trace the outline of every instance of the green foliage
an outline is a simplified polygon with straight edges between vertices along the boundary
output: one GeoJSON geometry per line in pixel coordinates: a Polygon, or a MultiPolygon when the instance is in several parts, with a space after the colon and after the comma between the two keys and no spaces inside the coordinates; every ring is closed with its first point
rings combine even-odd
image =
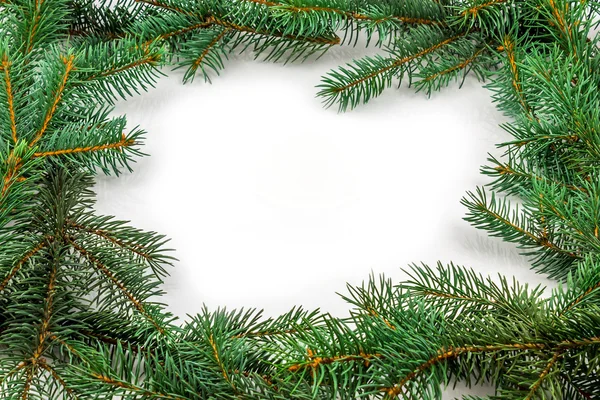
{"type": "Polygon", "coordinates": [[[0,270],[0,391],[6,399],[323,399],[385,398],[440,399],[444,388],[461,381],[468,386],[490,384],[494,391],[487,399],[600,399],[600,142],[598,37],[592,29],[600,11],[597,2],[561,0],[367,0],[199,0],[90,1],[86,0],[0,0],[0,270]],[[491,157],[482,172],[492,179],[487,188],[477,188],[463,199],[469,223],[518,246],[536,270],[560,282],[552,292],[502,277],[484,277],[465,267],[414,265],[407,271],[408,280],[397,285],[384,276],[372,277],[341,296],[353,308],[345,319],[298,308],[276,318],[264,318],[259,310],[203,310],[184,324],[175,320],[158,301],[161,283],[171,262],[164,237],[93,212],[92,172],[118,173],[135,161],[144,131],[127,129],[126,118],[109,116],[114,102],[152,87],[166,64],[185,69],[185,82],[200,74],[209,82],[233,52],[249,50],[266,60],[290,62],[318,55],[333,45],[358,43],[359,34],[382,49],[378,55],[358,60],[326,75],[318,89],[325,104],[347,110],[378,96],[394,82],[404,80],[429,95],[470,73],[486,82],[499,109],[511,119],[504,127],[515,139],[498,145],[506,150],[503,157],[491,157]]]}

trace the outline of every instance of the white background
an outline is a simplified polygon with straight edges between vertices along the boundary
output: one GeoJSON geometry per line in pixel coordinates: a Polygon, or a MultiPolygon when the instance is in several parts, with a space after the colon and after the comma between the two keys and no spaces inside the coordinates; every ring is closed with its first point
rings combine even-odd
{"type": "Polygon", "coordinates": [[[398,282],[405,276],[401,270],[414,262],[454,262],[494,276],[500,273],[534,284],[549,282],[529,269],[527,260],[518,254],[513,246],[491,238],[462,220],[466,210],[459,202],[464,193],[487,181],[478,171],[489,153],[500,154],[494,145],[510,138],[498,125],[506,120],[493,106],[489,92],[474,80],[467,79],[462,89],[452,86],[429,98],[408,88],[390,88],[380,97],[346,114],[322,108],[314,87],[326,71],[374,50],[359,48],[336,48],[315,62],[287,66],[256,61],[247,53],[230,59],[220,77],[214,76],[212,86],[199,77],[190,85],[181,84],[182,72],[171,72],[147,93],[119,103],[114,113],[127,114],[130,127],[139,125],[149,132],[143,150],[151,156],[139,159],[131,175],[98,178],[98,211],[132,221],[134,226],[166,234],[178,260],[165,285],[169,310],[182,317],[199,311],[203,303],[212,309],[222,305],[229,308],[254,307],[265,309],[265,315],[277,315],[298,304],[344,316],[348,308],[335,292],[345,292],[345,282],[358,285],[372,273],[384,273],[398,282]]]}

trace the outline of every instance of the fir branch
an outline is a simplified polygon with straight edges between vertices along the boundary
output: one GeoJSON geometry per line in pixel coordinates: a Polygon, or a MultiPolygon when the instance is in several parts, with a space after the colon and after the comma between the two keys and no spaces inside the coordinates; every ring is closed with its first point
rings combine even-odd
{"type": "Polygon", "coordinates": [[[461,14],[463,16],[469,15],[473,17],[476,17],[480,11],[492,6],[504,3],[505,3],[509,0],[490,0],[477,4],[473,5],[473,6],[462,11],[461,14]]]}
{"type": "Polygon", "coordinates": [[[323,79],[318,96],[324,97],[325,106],[330,106],[335,102],[339,103],[340,110],[345,110],[349,107],[353,108],[359,104],[379,95],[385,88],[390,86],[393,76],[402,77],[402,73],[409,70],[411,63],[435,52],[466,36],[467,32],[460,33],[447,38],[446,32],[424,26],[422,30],[414,30],[411,34],[413,40],[404,44],[397,51],[391,51],[393,57],[384,58],[380,56],[364,58],[355,62],[355,65],[349,65],[350,69],[341,67],[339,71],[332,71],[323,79]],[[428,33],[431,37],[426,37],[428,33]]]}
{"type": "Polygon", "coordinates": [[[396,385],[389,387],[381,388],[380,391],[384,392],[389,398],[395,398],[402,394],[404,386],[409,382],[432,367],[438,364],[465,354],[470,354],[486,352],[511,351],[530,351],[541,350],[546,348],[545,344],[531,343],[521,344],[517,343],[515,344],[476,346],[469,346],[452,348],[442,348],[437,354],[418,366],[413,371],[409,373],[396,385]]]}
{"type": "Polygon", "coordinates": [[[512,85],[516,96],[524,112],[529,119],[533,119],[532,111],[526,100],[525,96],[523,92],[522,85],[519,73],[519,68],[516,61],[515,42],[509,35],[505,35],[500,49],[506,53],[509,68],[512,75],[512,85]]]}
{"type": "Polygon", "coordinates": [[[71,148],[48,151],[38,152],[34,153],[33,156],[34,158],[43,157],[48,157],[64,155],[78,153],[85,153],[98,152],[106,150],[113,149],[122,150],[123,148],[130,147],[136,144],[135,140],[131,139],[127,139],[123,133],[121,140],[117,142],[93,146],[71,148]]]}
{"type": "Polygon", "coordinates": [[[55,369],[46,362],[42,360],[38,360],[38,365],[43,369],[50,373],[54,380],[58,382],[71,399],[78,400],[78,398],[75,394],[72,388],[69,387],[64,379],[59,375],[55,369]]]}
{"type": "Polygon", "coordinates": [[[565,350],[581,347],[600,345],[600,338],[596,337],[592,337],[580,340],[567,340],[560,342],[555,345],[550,345],[542,343],[520,343],[477,346],[452,347],[440,349],[437,354],[418,366],[411,372],[406,375],[395,386],[381,388],[380,391],[384,392],[389,398],[395,398],[403,393],[403,389],[406,384],[434,366],[452,359],[468,354],[504,351],[513,352],[522,352],[552,350],[554,355],[547,366],[545,372],[540,378],[543,380],[555,363],[565,350]]]}
{"type": "Polygon", "coordinates": [[[559,351],[555,351],[552,357],[548,362],[545,368],[540,375],[537,381],[533,385],[525,400],[532,400],[537,392],[540,390],[544,381],[547,377],[556,363],[558,359],[562,356],[563,352],[562,350],[557,350],[559,351]]]}
{"type": "Polygon", "coordinates": [[[213,334],[211,333],[208,339],[210,345],[212,349],[213,356],[222,374],[224,379],[230,384],[233,390],[237,392],[235,385],[231,380],[223,363],[221,360],[220,353],[214,338],[213,334]]]}
{"type": "Polygon", "coordinates": [[[11,151],[8,156],[6,163],[8,166],[6,173],[4,174],[3,185],[0,197],[4,197],[7,193],[9,189],[19,175],[19,171],[22,166],[22,161],[21,157],[17,156],[14,151],[11,151]]]}
{"type": "Polygon", "coordinates": [[[398,22],[417,25],[417,24],[430,25],[444,24],[443,22],[422,18],[415,18],[403,16],[393,16],[385,17],[382,19],[374,18],[359,12],[348,11],[335,8],[320,6],[297,6],[281,3],[259,0],[242,0],[244,1],[264,5],[271,7],[276,7],[282,11],[300,14],[305,13],[327,13],[340,15],[350,20],[375,22],[379,23],[388,20],[398,21],[398,22]]]}
{"type": "Polygon", "coordinates": [[[191,12],[164,2],[162,2],[158,0],[135,0],[136,2],[143,3],[153,6],[161,8],[166,10],[175,12],[191,16],[197,16],[198,14],[191,12]]]}
{"type": "MultiPolygon", "coordinates": [[[[212,17],[208,17],[205,22],[202,22],[195,24],[182,28],[174,30],[173,31],[161,34],[156,38],[162,40],[168,39],[175,36],[181,35],[197,30],[210,27],[214,24],[214,20],[212,17]]],[[[149,43],[155,40],[154,38],[147,41],[146,43],[149,43]]]]}
{"type": "Polygon", "coordinates": [[[309,363],[299,363],[290,365],[287,369],[291,372],[296,372],[307,367],[315,371],[320,365],[327,365],[336,363],[355,362],[363,362],[367,367],[373,358],[381,358],[382,354],[367,354],[362,352],[356,355],[341,355],[329,357],[319,357],[314,354],[311,349],[307,349],[307,354],[309,359],[309,363]]]}
{"type": "Polygon", "coordinates": [[[2,60],[2,67],[1,69],[4,73],[4,77],[5,87],[7,98],[7,104],[8,108],[11,127],[11,132],[14,143],[16,144],[18,140],[17,135],[16,121],[14,104],[12,84],[11,83],[10,71],[11,63],[8,59],[8,57],[5,53],[2,60]]]}
{"type": "Polygon", "coordinates": [[[464,60],[459,63],[441,71],[435,73],[424,78],[423,81],[427,82],[436,79],[441,76],[449,74],[467,67],[481,55],[486,49],[485,47],[482,47],[476,51],[472,56],[464,60]]]}
{"type": "Polygon", "coordinates": [[[168,394],[165,394],[146,389],[122,380],[112,378],[106,375],[97,373],[92,373],[91,376],[99,381],[104,384],[128,391],[147,398],[152,398],[172,400],[190,400],[185,398],[177,396],[172,396],[168,394]]]}
{"type": "Polygon", "coordinates": [[[86,78],[87,81],[91,81],[104,78],[124,72],[141,66],[146,65],[154,66],[160,60],[161,56],[160,54],[151,54],[148,49],[143,52],[147,55],[145,57],[134,61],[126,65],[114,67],[100,72],[96,74],[90,76],[86,78]]]}
{"type": "Polygon", "coordinates": [[[123,295],[129,300],[137,311],[141,314],[156,328],[159,333],[164,334],[166,333],[165,329],[148,313],[144,306],[114,275],[110,270],[93,255],[73,241],[69,236],[65,240],[69,243],[101,273],[108,278],[111,283],[120,290],[123,295]]]}
{"type": "Polygon", "coordinates": [[[142,246],[137,245],[130,243],[125,242],[115,237],[108,231],[100,229],[96,229],[82,225],[68,219],[67,225],[71,228],[98,236],[124,249],[132,252],[147,260],[153,260],[154,258],[152,255],[145,252],[142,246]]]}
{"type": "Polygon", "coordinates": [[[585,289],[585,292],[571,302],[562,310],[560,314],[561,316],[565,314],[575,307],[591,294],[600,289],[600,281],[598,281],[598,282],[591,286],[585,289]]]}
{"type": "Polygon", "coordinates": [[[333,89],[336,92],[342,92],[361,84],[368,80],[384,73],[394,68],[396,68],[404,64],[437,50],[437,49],[453,42],[464,35],[458,35],[447,39],[446,39],[414,54],[402,58],[395,61],[391,64],[375,71],[365,76],[348,83],[338,88],[333,89]]]}
{"type": "Polygon", "coordinates": [[[35,247],[25,253],[16,263],[9,273],[2,281],[0,284],[0,292],[5,290],[5,289],[9,283],[26,262],[33,256],[44,248],[48,246],[48,242],[54,240],[51,238],[40,241],[35,247]]]}
{"type": "Polygon", "coordinates": [[[71,54],[67,57],[63,56],[60,57],[65,67],[61,80],[55,92],[53,101],[45,116],[41,126],[34,138],[30,143],[31,147],[35,145],[42,137],[48,127],[49,124],[52,119],[66,87],[69,76],[75,67],[74,62],[75,56],[71,54]]]}
{"type": "Polygon", "coordinates": [[[512,214],[516,217],[514,222],[509,219],[508,214],[510,207],[507,201],[502,202],[498,206],[493,192],[488,206],[487,197],[484,191],[478,188],[476,194],[468,193],[469,199],[464,198],[461,202],[471,210],[465,219],[474,225],[484,228],[494,235],[503,236],[505,240],[520,243],[528,247],[535,246],[539,246],[550,251],[564,255],[574,260],[580,259],[581,256],[570,250],[563,248],[549,240],[546,236],[536,234],[525,227],[521,226],[522,221],[528,221],[528,216],[517,210],[512,214]],[[513,232],[509,234],[506,230],[513,232]]]}
{"type": "Polygon", "coordinates": [[[286,39],[304,41],[304,42],[328,45],[336,45],[340,43],[341,39],[336,36],[333,39],[320,37],[300,36],[292,34],[288,34],[276,31],[270,32],[266,30],[253,28],[253,27],[236,24],[236,23],[217,18],[213,18],[213,23],[229,29],[233,29],[242,32],[261,35],[278,37],[286,39]]]}

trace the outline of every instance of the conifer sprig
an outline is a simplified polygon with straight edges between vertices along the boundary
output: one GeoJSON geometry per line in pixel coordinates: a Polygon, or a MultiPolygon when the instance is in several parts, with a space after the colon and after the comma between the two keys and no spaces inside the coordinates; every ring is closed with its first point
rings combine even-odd
{"type": "Polygon", "coordinates": [[[465,0],[453,1],[245,0],[152,0],[105,2],[49,0],[8,0],[0,3],[0,174],[0,389],[4,397],[19,399],[202,399],[206,398],[317,399],[395,398],[440,399],[444,388],[459,381],[469,386],[491,384],[495,393],[489,399],[600,399],[600,180],[598,36],[591,30],[600,10],[596,2],[563,0],[465,0]],[[128,129],[125,118],[110,116],[110,106],[120,97],[127,97],[151,86],[160,75],[158,67],[168,64],[186,68],[185,81],[219,72],[231,51],[249,48],[268,59],[291,61],[324,51],[332,45],[355,44],[359,32],[382,47],[382,53],[328,73],[320,87],[325,102],[345,110],[376,97],[396,79],[404,79],[429,95],[470,72],[487,84],[499,109],[511,118],[504,127],[515,139],[499,145],[506,150],[504,157],[491,157],[481,172],[493,178],[487,188],[477,188],[463,199],[469,222],[519,246],[536,270],[560,281],[554,291],[501,277],[489,278],[457,265],[411,265],[406,281],[396,284],[384,276],[373,276],[361,286],[349,286],[343,297],[353,309],[346,319],[298,308],[278,317],[264,318],[259,310],[206,310],[179,324],[158,301],[161,283],[172,260],[163,237],[93,213],[92,172],[119,173],[138,157],[142,130],[128,129]]]}

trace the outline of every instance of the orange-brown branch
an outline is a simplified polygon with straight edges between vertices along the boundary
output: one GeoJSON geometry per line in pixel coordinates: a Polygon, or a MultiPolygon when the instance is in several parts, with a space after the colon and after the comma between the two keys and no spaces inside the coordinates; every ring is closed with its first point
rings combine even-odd
{"type": "Polygon", "coordinates": [[[204,59],[208,54],[213,47],[214,46],[228,33],[230,29],[229,28],[225,28],[213,39],[201,53],[197,59],[192,63],[192,67],[194,71],[198,68],[204,59]]]}
{"type": "Polygon", "coordinates": [[[11,127],[11,132],[14,143],[17,143],[18,139],[17,136],[16,121],[14,105],[14,100],[10,75],[10,70],[11,64],[8,59],[8,56],[5,54],[2,61],[2,69],[4,73],[4,77],[5,85],[7,96],[7,102],[11,127]]]}
{"type": "Polygon", "coordinates": [[[26,53],[30,53],[33,49],[36,34],[39,28],[39,23],[42,16],[40,12],[39,7],[43,1],[39,1],[35,0],[35,5],[36,11],[35,11],[32,23],[29,34],[27,39],[29,44],[26,49],[26,53]]]}
{"type": "Polygon", "coordinates": [[[291,6],[265,0],[244,0],[247,2],[264,5],[269,7],[280,6],[285,6],[286,10],[297,13],[316,12],[326,12],[341,15],[346,17],[349,19],[378,22],[381,22],[385,20],[395,20],[409,24],[439,24],[442,22],[427,19],[398,16],[390,16],[379,19],[370,17],[364,14],[327,7],[307,7],[291,6]]]}
{"type": "Polygon", "coordinates": [[[511,351],[516,350],[520,351],[533,350],[542,350],[546,348],[545,344],[515,344],[497,345],[479,346],[451,347],[446,349],[442,348],[437,355],[426,361],[404,377],[399,383],[391,387],[383,388],[380,390],[386,393],[389,397],[394,398],[401,394],[405,385],[419,375],[436,364],[440,363],[467,353],[479,353],[497,351],[511,351]]]}
{"type": "Polygon", "coordinates": [[[167,4],[157,0],[136,0],[136,2],[144,3],[165,9],[167,10],[176,12],[192,16],[196,15],[196,14],[187,10],[182,9],[172,5],[167,4]]]}
{"type": "Polygon", "coordinates": [[[221,360],[217,345],[212,334],[211,334],[209,338],[209,342],[213,351],[213,355],[221,371],[224,378],[232,387],[235,391],[235,387],[234,385],[231,381],[227,373],[227,371],[224,365],[221,360]]]}
{"type": "Polygon", "coordinates": [[[334,38],[318,37],[302,37],[294,35],[277,32],[271,32],[256,29],[248,26],[241,25],[215,18],[213,20],[215,24],[242,32],[267,36],[279,37],[287,39],[319,44],[330,45],[338,45],[342,40],[336,36],[334,38]]]}
{"type": "Polygon", "coordinates": [[[26,371],[26,378],[23,387],[23,391],[21,395],[21,400],[26,400],[29,398],[29,394],[34,375],[34,371],[35,369],[33,365],[27,363],[28,367],[26,371]]]}
{"type": "Polygon", "coordinates": [[[523,92],[520,80],[519,70],[516,59],[515,46],[514,41],[509,37],[511,36],[505,35],[503,42],[503,49],[506,53],[509,65],[510,70],[512,75],[512,85],[514,89],[519,102],[526,113],[528,118],[531,119],[531,109],[528,104],[526,100],[525,96],[523,92]]]}
{"type": "Polygon", "coordinates": [[[29,365],[30,364],[28,364],[24,362],[20,362],[17,366],[12,369],[4,374],[3,376],[0,376],[0,384],[2,384],[9,378],[29,365]]]}
{"type": "Polygon", "coordinates": [[[89,81],[117,74],[124,71],[144,65],[148,64],[152,64],[160,60],[160,54],[153,54],[145,56],[145,57],[120,67],[109,69],[93,75],[87,78],[86,80],[89,81]]]}
{"type": "Polygon", "coordinates": [[[86,360],[83,356],[83,355],[78,352],[73,346],[66,342],[64,340],[53,334],[51,334],[50,337],[51,340],[59,343],[63,345],[69,352],[77,357],[83,361],[86,362],[86,360]]]}
{"type": "Polygon", "coordinates": [[[44,351],[45,343],[50,333],[49,326],[50,328],[50,322],[53,310],[53,306],[55,289],[57,269],[56,263],[53,263],[50,273],[48,286],[44,309],[44,315],[40,327],[40,331],[38,337],[38,344],[31,358],[31,364],[35,367],[37,364],[44,351]]]}
{"type": "Polygon", "coordinates": [[[335,363],[359,361],[368,366],[371,360],[375,358],[380,358],[382,354],[369,354],[361,352],[361,353],[354,355],[343,355],[328,357],[320,357],[316,356],[311,349],[307,349],[309,361],[308,363],[300,363],[294,364],[288,367],[289,372],[295,372],[302,369],[307,368],[314,370],[321,365],[327,365],[335,363]]]}
{"type": "Polygon", "coordinates": [[[72,149],[64,149],[42,152],[37,152],[33,154],[34,158],[44,157],[55,156],[78,153],[85,153],[94,152],[112,149],[119,149],[131,146],[135,144],[135,141],[131,139],[127,139],[123,137],[120,141],[113,143],[93,146],[70,148],[72,149]]]}
{"type": "MultiPolygon", "coordinates": [[[[552,14],[555,18],[558,25],[560,29],[567,38],[568,40],[572,40],[572,30],[570,25],[566,21],[565,17],[556,5],[554,0],[548,0],[549,5],[552,10],[552,14]]],[[[566,11],[568,11],[568,1],[565,4],[566,11]]]]}
{"type": "Polygon", "coordinates": [[[104,335],[89,331],[82,331],[81,333],[88,336],[92,337],[104,343],[114,345],[121,344],[129,350],[136,352],[142,351],[146,351],[148,349],[143,346],[139,346],[120,339],[117,339],[104,335]]]}
{"type": "Polygon", "coordinates": [[[395,330],[396,329],[394,325],[390,323],[387,319],[382,316],[372,307],[367,307],[366,310],[369,314],[370,315],[374,317],[379,318],[385,323],[387,327],[393,330],[395,330]]]}
{"type": "Polygon", "coordinates": [[[44,361],[40,361],[39,366],[49,372],[52,376],[63,388],[68,395],[72,398],[76,400],[77,398],[73,391],[60,376],[56,371],[56,370],[49,365],[44,361]]]}
{"type": "Polygon", "coordinates": [[[133,252],[138,255],[148,260],[153,259],[150,255],[140,250],[143,247],[124,242],[115,238],[107,231],[98,229],[94,229],[71,221],[67,221],[67,225],[73,228],[84,232],[93,234],[102,238],[118,246],[126,249],[133,252]]]}
{"type": "Polygon", "coordinates": [[[33,378],[37,370],[40,366],[41,356],[43,354],[46,340],[50,333],[49,328],[52,313],[57,267],[54,263],[50,273],[47,294],[45,299],[44,312],[38,336],[38,344],[31,357],[26,363],[28,366],[23,391],[21,396],[22,400],[26,400],[28,398],[33,378]]]}
{"type": "Polygon", "coordinates": [[[56,110],[61,99],[67,84],[70,74],[75,67],[74,64],[74,55],[70,55],[69,57],[61,57],[62,60],[65,66],[65,71],[62,78],[60,83],[54,95],[54,100],[43,121],[40,129],[30,144],[30,147],[34,145],[40,140],[47,129],[49,124],[53,117],[56,110]]]}
{"type": "MultiPolygon", "coordinates": [[[[196,24],[170,32],[161,35],[156,38],[159,39],[166,39],[170,37],[175,36],[189,32],[198,29],[206,28],[214,24],[214,21],[212,17],[210,17],[204,22],[196,24]]],[[[145,43],[147,44],[153,41],[153,39],[145,43]]]]}
{"type": "Polygon", "coordinates": [[[587,288],[587,290],[571,302],[562,310],[560,314],[561,316],[565,314],[580,303],[582,301],[590,294],[595,291],[600,289],[600,281],[595,284],[587,288]]]}
{"type": "Polygon", "coordinates": [[[477,16],[478,12],[481,10],[491,6],[503,3],[504,3],[508,0],[490,0],[490,1],[480,4],[474,6],[468,9],[465,10],[460,14],[464,16],[470,13],[473,17],[477,16]]]}
{"type": "Polygon", "coordinates": [[[564,351],[560,350],[555,352],[552,358],[550,359],[545,368],[540,375],[538,379],[531,388],[529,393],[525,399],[526,400],[532,400],[536,392],[540,389],[542,384],[544,380],[550,372],[560,356],[561,356],[564,351]]]}
{"type": "MultiPolygon", "coordinates": [[[[540,343],[506,344],[479,346],[449,347],[440,349],[436,355],[420,365],[407,375],[397,384],[391,387],[382,388],[381,391],[386,393],[389,397],[394,398],[401,394],[405,385],[419,375],[436,364],[470,353],[480,353],[500,351],[531,351],[550,350],[554,352],[557,359],[565,350],[588,346],[596,346],[600,345],[600,337],[591,337],[589,338],[574,340],[565,340],[554,345],[540,343]]],[[[549,363],[548,373],[556,361],[555,359],[551,364],[549,363]]]]}
{"type": "Polygon", "coordinates": [[[10,281],[28,260],[47,245],[47,242],[45,238],[33,248],[23,255],[19,261],[15,265],[10,272],[3,280],[0,284],[0,291],[4,290],[10,281]]]}
{"type": "Polygon", "coordinates": [[[557,180],[552,179],[545,177],[538,176],[534,174],[530,174],[521,172],[515,170],[508,164],[504,164],[498,166],[494,168],[500,175],[509,175],[520,176],[525,177],[530,179],[532,178],[538,181],[548,181],[552,183],[572,190],[579,191],[584,193],[588,193],[587,189],[574,185],[564,183],[557,180]]]}
{"type": "Polygon", "coordinates": [[[114,379],[108,376],[102,374],[92,373],[91,376],[101,381],[106,384],[116,387],[124,389],[129,391],[136,392],[145,397],[157,398],[157,399],[180,400],[188,400],[188,399],[176,396],[155,392],[133,385],[129,383],[114,379]]]}
{"type": "Polygon", "coordinates": [[[164,328],[159,325],[146,310],[141,301],[138,300],[114,275],[109,269],[109,268],[102,263],[93,255],[85,249],[74,242],[71,238],[67,238],[67,241],[83,256],[94,265],[96,269],[108,278],[110,282],[118,288],[122,293],[133,305],[135,309],[152,323],[160,333],[165,333],[164,328]]]}
{"type": "Polygon", "coordinates": [[[9,154],[7,158],[6,163],[8,167],[3,180],[3,185],[0,197],[4,197],[4,196],[12,185],[15,178],[19,173],[19,171],[22,166],[22,161],[20,157],[16,156],[13,149],[9,154]]]}
{"type": "Polygon", "coordinates": [[[423,81],[430,81],[440,76],[446,75],[453,72],[457,70],[463,69],[473,62],[476,58],[480,56],[485,49],[485,47],[480,49],[470,57],[466,59],[460,63],[441,71],[426,77],[423,81]]]}
{"type": "Polygon", "coordinates": [[[507,219],[489,209],[486,204],[481,203],[477,204],[487,213],[495,218],[502,223],[510,227],[520,233],[526,236],[539,245],[554,251],[562,253],[574,258],[580,258],[577,254],[561,248],[556,245],[548,240],[544,237],[539,237],[532,233],[514,224],[507,219]]]}
{"type": "Polygon", "coordinates": [[[339,88],[334,89],[337,92],[342,92],[360,84],[366,81],[413,60],[428,54],[438,49],[455,41],[461,37],[465,34],[461,34],[444,40],[432,46],[421,51],[406,57],[397,60],[391,64],[376,71],[339,88]]]}
{"type": "MultiPolygon", "coordinates": [[[[289,34],[283,34],[279,32],[271,32],[260,30],[247,26],[241,25],[211,16],[203,16],[190,11],[186,10],[155,0],[136,0],[136,1],[148,4],[176,12],[191,16],[200,17],[205,17],[206,21],[159,36],[158,39],[164,39],[176,35],[185,33],[196,29],[205,28],[211,25],[219,25],[224,27],[242,32],[269,36],[280,37],[292,40],[297,40],[312,43],[331,45],[338,45],[342,40],[338,37],[333,38],[315,37],[301,37],[289,34]]],[[[260,3],[267,5],[267,3],[260,3]]],[[[272,5],[276,5],[274,2],[272,5]]]]}

